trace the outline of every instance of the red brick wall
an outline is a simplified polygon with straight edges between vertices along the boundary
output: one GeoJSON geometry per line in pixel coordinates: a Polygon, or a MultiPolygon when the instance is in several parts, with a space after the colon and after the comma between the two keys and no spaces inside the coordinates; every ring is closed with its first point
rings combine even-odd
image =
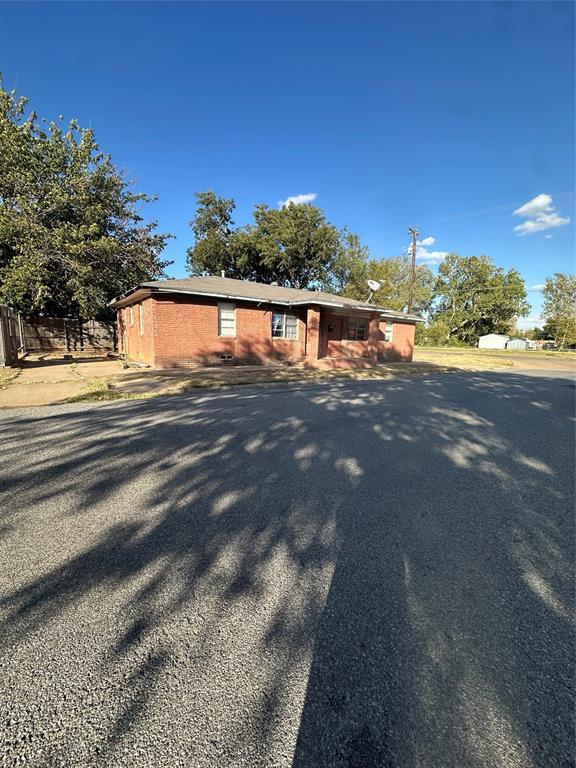
{"type": "Polygon", "coordinates": [[[314,363],[321,355],[321,348],[320,323],[321,315],[320,311],[317,307],[309,306],[306,310],[306,320],[307,336],[305,348],[306,359],[310,363],[314,363]]]}
{"type": "Polygon", "coordinates": [[[218,364],[225,362],[250,363],[266,363],[279,359],[298,360],[303,358],[305,345],[305,324],[302,311],[298,311],[298,338],[294,340],[272,338],[271,331],[273,308],[268,305],[257,306],[253,303],[230,302],[236,304],[236,337],[218,336],[218,300],[184,296],[154,297],[155,313],[155,344],[154,365],[158,367],[170,367],[218,364]],[[222,360],[221,355],[232,355],[232,360],[222,360]]]}
{"type": "MultiPolygon", "coordinates": [[[[384,342],[385,323],[381,322],[376,332],[366,341],[338,341],[339,350],[331,349],[333,342],[323,338],[323,350],[319,350],[320,314],[318,308],[310,307],[295,311],[298,317],[298,339],[292,340],[271,338],[272,306],[236,301],[236,337],[218,337],[218,300],[187,296],[167,295],[147,298],[143,302],[144,334],[140,334],[139,303],[133,305],[133,323],[130,322],[130,307],[118,311],[120,349],[126,352],[130,359],[141,361],[157,367],[185,367],[225,363],[268,363],[274,360],[302,360],[307,356],[312,363],[320,352],[348,357],[369,357],[377,348],[378,360],[412,360],[415,324],[394,322],[392,342],[384,342]],[[221,355],[231,355],[231,360],[222,360],[221,355]]],[[[373,318],[372,326],[378,322],[373,318]]]]}
{"type": "Polygon", "coordinates": [[[154,299],[148,298],[141,301],[143,314],[143,335],[140,328],[140,303],[133,303],[132,308],[132,320],[130,313],[130,307],[126,307],[119,311],[118,320],[119,350],[124,353],[131,359],[146,363],[150,365],[154,365],[154,299]]]}
{"type": "Polygon", "coordinates": [[[411,361],[413,357],[413,353],[415,330],[415,324],[409,323],[393,322],[392,341],[388,342],[384,341],[384,336],[386,325],[386,321],[381,321],[380,326],[379,359],[389,361],[411,361]]]}

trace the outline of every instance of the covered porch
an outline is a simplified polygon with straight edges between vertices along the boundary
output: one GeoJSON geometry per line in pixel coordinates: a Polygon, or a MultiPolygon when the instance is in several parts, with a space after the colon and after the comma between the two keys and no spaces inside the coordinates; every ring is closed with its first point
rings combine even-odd
{"type": "Polygon", "coordinates": [[[380,312],[369,312],[357,310],[309,306],[307,313],[307,330],[306,359],[309,364],[322,367],[368,367],[378,362],[382,355],[384,336],[380,328],[380,312]]]}

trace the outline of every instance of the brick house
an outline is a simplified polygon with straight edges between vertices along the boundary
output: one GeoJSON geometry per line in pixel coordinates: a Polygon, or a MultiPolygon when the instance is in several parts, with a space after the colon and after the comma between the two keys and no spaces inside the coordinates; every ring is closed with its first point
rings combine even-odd
{"type": "Polygon", "coordinates": [[[302,362],[317,367],[365,367],[382,360],[408,361],[412,359],[415,324],[420,318],[359,301],[323,292],[301,290],[220,277],[210,276],[142,283],[109,304],[117,312],[120,349],[130,359],[143,362],[155,367],[188,367],[226,363],[252,363],[263,364],[279,361],[302,362]]]}

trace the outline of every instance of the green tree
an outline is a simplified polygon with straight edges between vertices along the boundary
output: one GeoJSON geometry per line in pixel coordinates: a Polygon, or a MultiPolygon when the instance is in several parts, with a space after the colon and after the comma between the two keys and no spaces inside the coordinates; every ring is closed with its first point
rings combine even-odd
{"type": "Polygon", "coordinates": [[[42,126],[33,112],[26,116],[26,99],[4,90],[0,82],[0,301],[21,312],[92,317],[105,310],[107,302],[136,283],[162,276],[167,265],[160,257],[168,236],[156,233],[156,223],[145,223],[138,208],[154,199],[144,194],[132,192],[126,178],[113,166],[110,156],[101,152],[92,132],[81,128],[73,119],[64,131],[59,122],[42,126]]]}
{"type": "MultiPolygon", "coordinates": [[[[367,260],[363,270],[359,270],[352,274],[350,281],[343,293],[351,297],[366,300],[369,291],[366,280],[371,279],[378,281],[381,287],[373,293],[372,301],[376,304],[397,311],[406,311],[408,302],[411,267],[411,260],[407,257],[402,256],[379,260],[367,260]]],[[[426,312],[430,309],[435,283],[435,278],[429,267],[425,265],[417,265],[415,275],[413,313],[420,314],[426,312]]]]}
{"type": "Polygon", "coordinates": [[[219,274],[223,269],[227,276],[300,288],[307,288],[322,284],[330,278],[332,268],[341,250],[341,240],[339,231],[326,220],[322,211],[315,206],[291,204],[278,210],[262,204],[256,206],[253,213],[254,223],[239,229],[232,229],[231,213],[234,207],[234,201],[216,197],[212,192],[197,194],[199,205],[192,223],[196,243],[188,250],[188,269],[191,274],[219,274]]]}
{"type": "Polygon", "coordinates": [[[344,295],[354,298],[358,298],[355,292],[355,286],[363,285],[366,293],[366,281],[368,277],[368,267],[369,251],[367,247],[362,244],[358,235],[351,233],[344,228],[340,233],[337,254],[331,266],[330,271],[322,286],[324,290],[337,294],[344,295]]]}
{"type": "Polygon", "coordinates": [[[291,204],[280,209],[273,209],[265,205],[257,205],[254,211],[254,226],[246,231],[253,236],[254,253],[258,253],[261,279],[276,282],[281,285],[304,289],[320,284],[328,277],[339,252],[339,234],[337,229],[325,219],[323,212],[313,205],[291,204]]]}
{"type": "Polygon", "coordinates": [[[546,279],[543,294],[544,299],[543,312],[546,322],[544,330],[557,342],[561,349],[576,343],[576,275],[568,275],[555,272],[554,276],[546,279]]]}
{"type": "Polygon", "coordinates": [[[187,250],[188,271],[193,275],[197,275],[205,273],[216,274],[223,270],[231,277],[240,277],[231,253],[230,242],[233,232],[233,226],[232,213],[235,207],[234,199],[219,198],[212,190],[196,193],[197,206],[194,218],[190,223],[194,233],[195,245],[187,250]]]}
{"type": "Polygon", "coordinates": [[[488,256],[462,257],[451,253],[440,265],[435,290],[435,305],[432,317],[434,322],[442,321],[446,327],[445,343],[456,341],[472,344],[476,343],[480,335],[491,333],[507,333],[514,323],[516,318],[528,314],[530,307],[526,300],[526,291],[524,281],[516,270],[505,272],[502,268],[496,267],[488,256]]]}

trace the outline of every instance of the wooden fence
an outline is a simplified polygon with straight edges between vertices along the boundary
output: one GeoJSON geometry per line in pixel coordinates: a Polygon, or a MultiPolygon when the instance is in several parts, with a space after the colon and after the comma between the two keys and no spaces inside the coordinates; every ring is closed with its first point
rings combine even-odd
{"type": "Polygon", "coordinates": [[[60,351],[71,352],[75,351],[106,352],[115,351],[117,347],[116,322],[109,321],[83,320],[76,318],[43,318],[29,318],[24,323],[24,344],[27,352],[43,352],[60,351]]]}
{"type": "Polygon", "coordinates": [[[4,305],[0,305],[0,367],[9,366],[18,360],[18,352],[21,345],[20,334],[20,329],[18,319],[12,309],[4,305]]]}

